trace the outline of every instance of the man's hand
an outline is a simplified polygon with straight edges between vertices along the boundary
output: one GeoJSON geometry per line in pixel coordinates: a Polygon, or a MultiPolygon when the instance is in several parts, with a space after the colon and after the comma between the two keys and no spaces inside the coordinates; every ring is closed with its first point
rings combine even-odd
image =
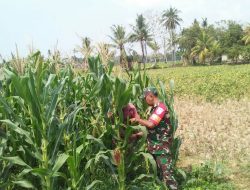
{"type": "Polygon", "coordinates": [[[107,117],[109,118],[113,117],[113,113],[109,111],[108,113],[107,111],[107,117]]]}
{"type": "Polygon", "coordinates": [[[133,141],[137,139],[137,134],[135,133],[136,134],[132,134],[129,138],[130,141],[133,141]]]}
{"type": "Polygon", "coordinates": [[[131,118],[130,121],[131,123],[135,123],[138,122],[137,118],[131,118]]]}
{"type": "Polygon", "coordinates": [[[141,117],[137,114],[136,113],[135,117],[130,119],[130,122],[133,123],[137,123],[140,118],[141,117]]]}
{"type": "Polygon", "coordinates": [[[138,114],[136,114],[135,117],[137,120],[140,119],[140,115],[138,114]]]}
{"type": "Polygon", "coordinates": [[[129,139],[130,142],[137,140],[143,136],[143,132],[138,132],[133,134],[132,134],[129,139]]]}

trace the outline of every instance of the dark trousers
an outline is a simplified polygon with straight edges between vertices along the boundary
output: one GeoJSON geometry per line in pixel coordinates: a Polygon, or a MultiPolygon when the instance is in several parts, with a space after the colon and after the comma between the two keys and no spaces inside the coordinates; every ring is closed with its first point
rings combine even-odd
{"type": "Polygon", "coordinates": [[[165,182],[169,189],[173,190],[177,190],[177,183],[173,175],[172,164],[172,159],[170,155],[163,154],[161,155],[154,154],[153,156],[157,164],[158,170],[159,175],[160,173],[160,178],[165,182]]]}

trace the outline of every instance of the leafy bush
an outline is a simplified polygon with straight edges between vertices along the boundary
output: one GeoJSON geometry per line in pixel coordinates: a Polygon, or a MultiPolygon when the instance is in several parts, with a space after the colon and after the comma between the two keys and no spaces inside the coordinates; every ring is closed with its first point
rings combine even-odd
{"type": "Polygon", "coordinates": [[[192,171],[187,172],[187,178],[183,186],[183,190],[204,190],[202,189],[211,190],[231,190],[235,189],[234,187],[225,176],[224,173],[223,166],[219,164],[216,164],[206,163],[199,166],[194,167],[190,170],[192,171]]]}

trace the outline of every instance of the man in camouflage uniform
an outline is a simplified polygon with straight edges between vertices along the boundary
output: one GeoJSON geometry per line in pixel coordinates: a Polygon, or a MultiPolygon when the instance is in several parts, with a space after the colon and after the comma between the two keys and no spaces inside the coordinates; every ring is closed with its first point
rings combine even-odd
{"type": "MultiPolygon", "coordinates": [[[[153,156],[157,164],[159,172],[164,181],[171,190],[177,190],[177,183],[173,175],[172,164],[172,159],[170,147],[172,146],[173,136],[171,132],[170,118],[167,107],[163,103],[159,101],[158,96],[157,90],[153,87],[149,87],[144,90],[143,97],[148,105],[152,107],[149,115],[148,120],[144,120],[138,117],[131,119],[132,122],[136,122],[142,125],[147,127],[148,131],[147,142],[148,146],[148,150],[153,156]]],[[[136,135],[141,136],[141,132],[136,135]]]]}

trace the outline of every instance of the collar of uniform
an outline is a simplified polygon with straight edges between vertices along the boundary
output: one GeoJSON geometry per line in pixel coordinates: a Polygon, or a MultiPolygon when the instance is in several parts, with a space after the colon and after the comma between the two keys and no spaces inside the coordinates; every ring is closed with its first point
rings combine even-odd
{"type": "Polygon", "coordinates": [[[153,110],[154,110],[159,106],[160,102],[156,103],[158,104],[153,104],[155,105],[151,107],[151,111],[149,112],[153,112],[153,110]]]}
{"type": "Polygon", "coordinates": [[[159,106],[160,102],[159,102],[155,104],[154,104],[153,108],[157,108],[155,107],[159,106]]]}

